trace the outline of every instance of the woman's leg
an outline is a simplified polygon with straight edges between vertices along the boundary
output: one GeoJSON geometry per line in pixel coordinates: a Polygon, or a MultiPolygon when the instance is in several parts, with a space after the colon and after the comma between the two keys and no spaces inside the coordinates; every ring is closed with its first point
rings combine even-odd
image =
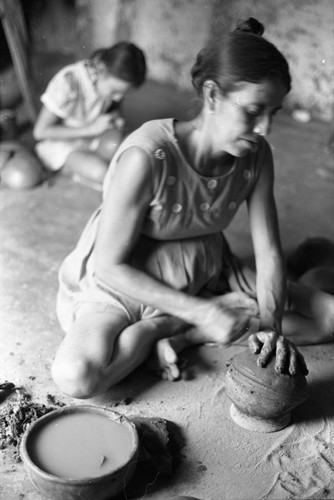
{"type": "Polygon", "coordinates": [[[108,165],[113,157],[124,137],[123,132],[118,130],[116,128],[108,130],[103,134],[99,140],[99,144],[96,151],[100,157],[106,161],[108,165]]]}
{"type": "Polygon", "coordinates": [[[334,339],[334,296],[317,289],[294,282],[289,282],[289,310],[284,313],[283,322],[283,334],[297,345],[317,344],[330,341],[334,339]]]}
{"type": "MultiPolygon", "coordinates": [[[[286,337],[297,345],[304,345],[317,344],[334,340],[334,296],[321,291],[297,283],[289,282],[290,307],[283,315],[282,331],[286,337]]],[[[207,339],[203,339],[199,330],[192,327],[187,330],[172,337],[160,340],[155,347],[156,356],[159,361],[160,368],[165,378],[176,381],[180,376],[180,370],[178,366],[178,356],[185,348],[195,345],[207,343],[207,339]]],[[[254,317],[249,324],[249,329],[233,344],[247,346],[249,334],[256,331],[259,323],[258,317],[254,317]]],[[[233,302],[236,298],[235,306],[241,306],[238,302],[238,291],[224,296],[228,300],[227,305],[233,307],[233,302]]]]}
{"type": "MultiPolygon", "coordinates": [[[[328,287],[328,272],[325,278],[322,274],[312,275],[312,287],[301,283],[290,281],[288,283],[288,297],[283,317],[282,328],[283,334],[297,345],[315,344],[329,341],[334,339],[334,296],[324,292],[328,287]]],[[[247,285],[244,291],[256,293],[256,273],[248,267],[239,263],[236,267],[236,273],[231,275],[229,282],[231,289],[237,290],[241,283],[243,287],[247,285]]],[[[235,344],[247,345],[247,336],[243,335],[235,344]]],[[[256,331],[254,328],[259,322],[254,317],[254,327],[250,327],[251,332],[256,331]]],[[[306,277],[305,275],[300,278],[302,282],[306,277]]]]}
{"type": "Polygon", "coordinates": [[[88,151],[81,151],[77,150],[70,153],[67,158],[64,166],[62,170],[63,173],[69,175],[79,182],[86,184],[96,189],[101,188],[108,166],[108,162],[94,152],[88,151]]]}
{"type": "Polygon", "coordinates": [[[110,162],[123,138],[123,134],[116,129],[112,129],[105,132],[100,139],[96,150],[92,151],[88,150],[83,151],[83,150],[72,151],[67,158],[62,172],[69,175],[78,182],[98,190],[101,190],[105,175],[107,171],[110,162]]]}
{"type": "Polygon", "coordinates": [[[165,316],[142,320],[130,326],[127,321],[119,312],[109,311],[86,314],[79,317],[74,324],[72,329],[65,337],[58,351],[53,364],[52,373],[55,382],[64,393],[76,398],[88,398],[105,391],[120,381],[146,360],[155,344],[159,339],[173,335],[183,327],[184,323],[176,318],[165,316]]]}

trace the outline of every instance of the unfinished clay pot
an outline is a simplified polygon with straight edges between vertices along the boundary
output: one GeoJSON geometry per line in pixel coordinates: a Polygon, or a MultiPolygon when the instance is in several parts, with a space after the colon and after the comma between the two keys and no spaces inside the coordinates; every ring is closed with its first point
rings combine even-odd
{"type": "Polygon", "coordinates": [[[226,386],[227,394],[232,402],[230,413],[233,420],[239,425],[249,430],[261,432],[275,432],[289,425],[291,418],[291,412],[294,408],[307,399],[307,383],[305,377],[299,372],[293,376],[275,373],[275,357],[272,358],[268,365],[264,368],[257,365],[257,356],[248,349],[232,359],[226,378],[226,386]]]}

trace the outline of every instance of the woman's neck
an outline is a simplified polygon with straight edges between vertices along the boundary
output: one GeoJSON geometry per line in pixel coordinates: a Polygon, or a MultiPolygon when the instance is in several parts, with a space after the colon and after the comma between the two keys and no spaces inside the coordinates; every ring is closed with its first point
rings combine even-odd
{"type": "Polygon", "coordinates": [[[190,121],[184,122],[176,122],[175,127],[175,135],[182,153],[189,164],[200,174],[206,176],[218,176],[223,174],[230,170],[234,162],[235,158],[228,153],[222,152],[214,153],[210,139],[210,133],[203,125],[200,116],[190,121]]]}

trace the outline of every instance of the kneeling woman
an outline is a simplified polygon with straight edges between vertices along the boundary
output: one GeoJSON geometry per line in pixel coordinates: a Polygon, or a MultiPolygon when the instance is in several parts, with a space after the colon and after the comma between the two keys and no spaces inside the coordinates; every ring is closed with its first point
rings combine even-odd
{"type": "Polygon", "coordinates": [[[276,354],[276,369],[294,374],[298,368],[307,372],[304,360],[288,336],[298,344],[325,341],[332,332],[333,322],[327,319],[334,298],[322,292],[291,285],[286,301],[286,283],[273,190],[273,163],[271,151],[264,137],[269,133],[273,118],[291,87],[287,61],[273,45],[262,37],[262,25],[251,18],[231,34],[200,52],[192,69],[192,82],[204,100],[202,110],[193,120],[185,122],[169,119],[147,122],[124,141],[114,157],[105,179],[103,203],[90,219],[75,249],[65,260],[60,270],[60,288],[58,298],[58,316],[66,335],[58,351],[53,366],[53,378],[63,392],[77,398],[87,398],[106,390],[144,362],[155,347],[162,367],[168,369],[171,379],[179,376],[177,353],[186,346],[210,342],[227,345],[236,341],[242,336],[253,318],[258,318],[258,331],[249,337],[250,348],[258,355],[258,363],[264,366],[271,355],[276,354]],[[244,268],[232,254],[223,235],[243,201],[247,203],[256,263],[256,276],[244,268]],[[285,303],[291,310],[284,314],[285,303]]]}

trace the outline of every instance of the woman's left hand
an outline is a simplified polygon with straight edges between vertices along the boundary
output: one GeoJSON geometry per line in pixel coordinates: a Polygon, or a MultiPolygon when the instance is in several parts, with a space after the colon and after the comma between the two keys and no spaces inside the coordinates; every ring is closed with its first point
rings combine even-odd
{"type": "Polygon", "coordinates": [[[304,358],[293,343],[277,332],[269,330],[265,330],[250,335],[248,342],[250,350],[255,354],[259,354],[257,361],[257,365],[264,367],[267,365],[272,355],[276,353],[275,371],[278,373],[288,373],[291,375],[295,375],[299,369],[306,376],[308,371],[304,358]]]}

